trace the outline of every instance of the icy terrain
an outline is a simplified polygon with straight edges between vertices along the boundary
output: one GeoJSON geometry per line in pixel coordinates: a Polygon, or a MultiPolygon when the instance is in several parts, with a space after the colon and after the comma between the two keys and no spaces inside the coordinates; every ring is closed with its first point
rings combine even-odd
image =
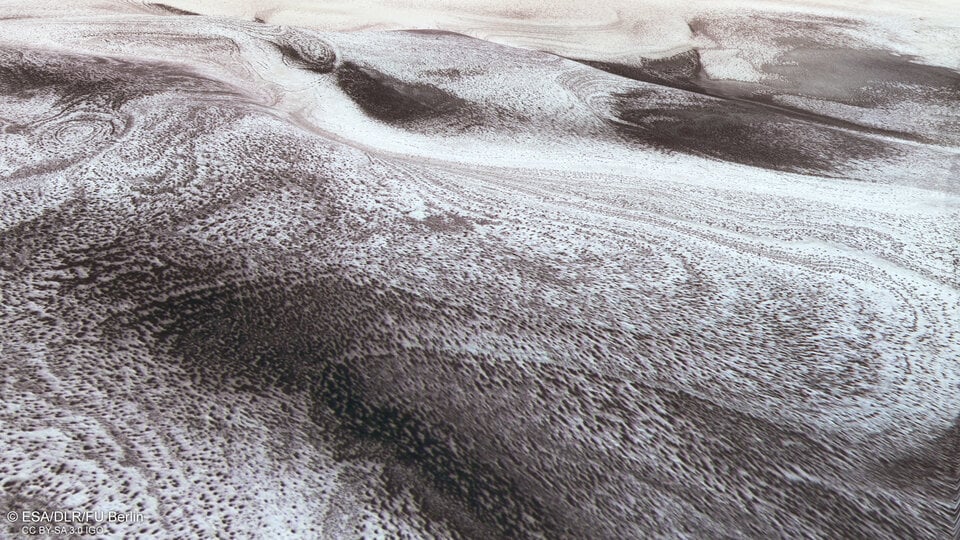
{"type": "MultiPolygon", "coordinates": [[[[663,2],[619,14],[607,33],[557,23],[578,17],[573,3],[550,21],[534,13],[489,14],[405,8],[390,22],[369,10],[264,7],[240,2],[155,4],[118,2],[0,3],[0,511],[69,510],[139,512],[144,520],[110,524],[107,537],[358,538],[955,538],[960,504],[960,73],[960,31],[936,10],[877,4],[869,14],[776,2],[689,4],[682,13],[663,2]]],[[[18,538],[23,520],[13,520],[0,534],[18,538]]]]}

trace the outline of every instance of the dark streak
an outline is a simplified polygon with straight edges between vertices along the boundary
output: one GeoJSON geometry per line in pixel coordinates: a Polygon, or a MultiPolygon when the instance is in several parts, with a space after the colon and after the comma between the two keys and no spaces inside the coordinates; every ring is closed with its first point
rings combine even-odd
{"type": "Polygon", "coordinates": [[[348,61],[339,66],[336,71],[338,86],[369,115],[387,122],[401,123],[434,117],[456,112],[467,107],[466,101],[430,84],[422,83],[411,83],[397,79],[368,66],[362,66],[348,61]]]}
{"type": "Polygon", "coordinates": [[[397,31],[411,34],[429,36],[445,36],[462,38],[471,40],[476,39],[471,36],[457,32],[438,29],[406,29],[397,31]]]}
{"type": "Polygon", "coordinates": [[[696,50],[692,49],[672,56],[658,59],[646,59],[635,65],[621,63],[580,60],[574,60],[606,72],[635,80],[691,90],[698,90],[696,80],[700,78],[702,71],[702,66],[699,54],[696,50]]]}
{"type": "Polygon", "coordinates": [[[149,3],[148,6],[156,8],[170,13],[175,15],[186,16],[197,16],[200,14],[198,13],[178,8],[164,4],[160,3],[149,3]]]}

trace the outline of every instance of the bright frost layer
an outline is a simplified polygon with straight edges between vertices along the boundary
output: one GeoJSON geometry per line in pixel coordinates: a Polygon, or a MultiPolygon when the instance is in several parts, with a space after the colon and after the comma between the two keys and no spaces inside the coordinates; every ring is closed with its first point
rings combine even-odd
{"type": "MultiPolygon", "coordinates": [[[[137,510],[148,518],[118,533],[166,536],[462,536],[637,537],[646,535],[933,536],[943,533],[937,491],[958,412],[958,313],[956,148],[869,132],[888,152],[839,162],[824,175],[790,172],[659,148],[620,132],[616,95],[633,92],[654,111],[698,105],[700,97],[611,75],[563,58],[458,36],[402,33],[314,33],[252,22],[130,13],[122,17],[3,20],[3,44],[34,59],[38,83],[57,95],[4,87],[2,153],[3,386],[2,496],[7,506],[137,510]],[[402,88],[386,96],[410,107],[399,119],[344,91],[346,74],[402,88]],[[326,51],[336,53],[336,67],[294,57],[290,50],[326,51]],[[439,95],[456,104],[453,113],[416,104],[439,95]],[[110,69],[80,63],[72,54],[108,57],[110,69]]],[[[21,66],[16,52],[3,56],[4,65],[21,66]]],[[[578,37],[558,31],[558,48],[578,37]]]]}

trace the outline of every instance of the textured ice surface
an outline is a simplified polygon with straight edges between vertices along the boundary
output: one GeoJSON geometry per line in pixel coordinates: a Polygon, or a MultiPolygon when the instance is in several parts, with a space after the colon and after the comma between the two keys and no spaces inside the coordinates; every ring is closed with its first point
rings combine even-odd
{"type": "MultiPolygon", "coordinates": [[[[785,3],[750,4],[754,17],[732,10],[681,12],[682,40],[663,35],[625,56],[610,41],[578,44],[576,31],[531,51],[536,16],[513,28],[494,16],[486,40],[451,32],[343,31],[361,15],[318,11],[297,27],[287,11],[237,3],[187,5],[5,3],[0,11],[0,510],[140,511],[144,521],[110,525],[110,535],[131,537],[506,538],[779,537],[954,538],[960,485],[960,79],[942,44],[960,41],[949,20],[913,20],[908,6],[839,17],[841,7],[788,10],[785,3]]],[[[660,7],[640,18],[652,22],[679,16],[660,7]]]]}

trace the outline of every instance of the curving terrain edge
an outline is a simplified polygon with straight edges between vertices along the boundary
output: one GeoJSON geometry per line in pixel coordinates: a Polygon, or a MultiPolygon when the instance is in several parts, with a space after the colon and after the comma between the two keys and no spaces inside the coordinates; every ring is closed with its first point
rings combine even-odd
{"type": "Polygon", "coordinates": [[[84,509],[142,513],[143,521],[109,524],[114,537],[535,538],[748,537],[955,538],[960,483],[960,73],[863,41],[870,24],[810,15],[751,17],[707,14],[690,22],[690,32],[730,46],[738,39],[766,47],[770,59],[753,83],[711,76],[698,49],[618,64],[501,45],[450,31],[336,32],[189,13],[175,6],[124,4],[111,14],[38,14],[5,7],[0,22],[0,455],[0,510],[84,509]]]}

